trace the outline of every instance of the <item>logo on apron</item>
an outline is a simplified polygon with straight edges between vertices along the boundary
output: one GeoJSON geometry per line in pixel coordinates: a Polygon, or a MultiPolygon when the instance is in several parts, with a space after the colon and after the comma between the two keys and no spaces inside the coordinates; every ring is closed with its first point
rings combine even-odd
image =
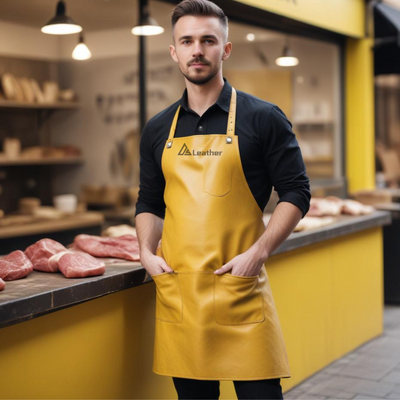
{"type": "Polygon", "coordinates": [[[210,149],[203,151],[205,150],[195,150],[193,149],[191,153],[190,151],[186,144],[184,143],[178,154],[179,155],[187,155],[192,156],[190,155],[197,156],[221,156],[222,152],[223,151],[214,151],[210,149]]]}

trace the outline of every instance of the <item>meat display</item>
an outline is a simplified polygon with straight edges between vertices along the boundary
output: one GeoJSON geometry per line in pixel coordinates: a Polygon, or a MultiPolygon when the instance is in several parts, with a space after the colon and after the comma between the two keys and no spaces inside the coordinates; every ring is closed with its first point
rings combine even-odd
{"type": "Polygon", "coordinates": [[[24,253],[20,252],[25,255],[26,254],[32,263],[35,270],[49,272],[54,272],[58,271],[62,272],[65,277],[69,278],[73,278],[100,275],[105,272],[105,264],[103,261],[97,260],[90,255],[79,251],[67,250],[62,244],[50,239],[42,239],[27,248],[24,253]]]}
{"type": "Polygon", "coordinates": [[[122,224],[120,225],[110,226],[102,232],[102,237],[120,237],[126,235],[131,235],[137,237],[136,228],[126,224],[122,224]]]}
{"type": "Polygon", "coordinates": [[[21,250],[16,250],[5,256],[0,259],[0,279],[7,281],[15,280],[23,278],[33,271],[33,267],[32,263],[26,255],[21,250]]]}
{"type": "Polygon", "coordinates": [[[332,197],[328,198],[311,198],[310,203],[310,207],[307,216],[311,217],[330,216],[335,216],[340,214],[341,212],[343,201],[338,198],[333,199],[332,197]]]}
{"type": "Polygon", "coordinates": [[[69,252],[65,252],[59,259],[58,263],[58,267],[65,277],[70,278],[77,278],[100,275],[104,274],[106,268],[105,263],[101,261],[96,259],[88,254],[77,253],[69,252]]]}
{"type": "Polygon", "coordinates": [[[140,259],[139,245],[137,237],[130,235],[126,235],[118,237],[104,237],[82,234],[75,237],[74,244],[77,248],[86,252],[95,257],[111,257],[124,259],[132,261],[139,261],[140,259]]]}
{"type": "Polygon", "coordinates": [[[0,291],[4,290],[5,286],[5,282],[0,278],[0,291]]]}
{"type": "Polygon", "coordinates": [[[340,214],[359,215],[363,215],[372,213],[374,211],[374,207],[367,205],[365,205],[357,201],[348,199],[341,199],[335,196],[328,196],[325,198],[311,198],[310,203],[310,208],[306,216],[312,217],[331,216],[335,216],[340,214]]]}
{"type": "Polygon", "coordinates": [[[58,267],[57,263],[49,263],[49,259],[53,256],[58,253],[67,251],[67,249],[61,244],[51,239],[46,238],[40,240],[34,244],[25,249],[25,255],[29,258],[33,265],[33,269],[39,271],[50,272],[54,272],[58,271],[58,267]]]}
{"type": "Polygon", "coordinates": [[[342,210],[342,213],[352,215],[363,215],[370,214],[374,211],[374,207],[372,206],[363,204],[357,201],[347,199],[344,202],[342,210]]]}

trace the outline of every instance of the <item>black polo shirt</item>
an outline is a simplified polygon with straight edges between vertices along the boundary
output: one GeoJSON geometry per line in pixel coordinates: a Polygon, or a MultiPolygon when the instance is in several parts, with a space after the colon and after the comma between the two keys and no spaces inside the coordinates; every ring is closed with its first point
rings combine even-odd
{"type": "MultiPolygon", "coordinates": [[[[273,186],[279,197],[277,204],[283,201],[289,202],[300,208],[303,217],[308,212],[311,195],[309,181],[301,152],[290,122],[278,106],[241,91],[237,90],[237,104],[235,133],[238,137],[240,156],[245,176],[252,193],[261,210],[267,205],[273,186]]],[[[161,157],[177,107],[181,105],[175,137],[210,134],[225,134],[226,132],[232,87],[224,77],[224,86],[218,99],[201,117],[188,107],[186,88],[182,98],[150,119],[144,128],[140,143],[140,187],[135,216],[143,212],[153,213],[161,218],[165,217],[165,203],[163,198],[165,186],[165,181],[161,166],[161,157]]]]}

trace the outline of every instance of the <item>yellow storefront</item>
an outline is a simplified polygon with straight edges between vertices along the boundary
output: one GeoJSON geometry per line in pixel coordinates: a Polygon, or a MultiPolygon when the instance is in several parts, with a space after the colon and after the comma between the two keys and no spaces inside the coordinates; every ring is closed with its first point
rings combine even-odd
{"type": "MultiPolygon", "coordinates": [[[[2,378],[1,398],[20,398],[43,399],[59,398],[170,399],[177,398],[171,378],[156,375],[152,372],[155,308],[155,285],[148,279],[142,284],[131,284],[129,288],[109,291],[105,288],[87,296],[87,301],[75,298],[72,290],[62,308],[55,307],[56,291],[49,290],[49,305],[41,317],[34,310],[36,300],[32,297],[25,298],[26,317],[19,322],[0,328],[0,374],[2,378]]],[[[286,391],[342,356],[383,332],[383,267],[382,226],[389,218],[382,213],[366,220],[348,217],[345,228],[340,223],[326,230],[315,231],[311,236],[304,235],[300,246],[293,237],[293,245],[271,257],[267,270],[279,315],[288,352],[292,375],[291,379],[282,379],[282,388],[286,391]]],[[[239,3],[261,9],[347,36],[345,52],[345,149],[346,175],[350,192],[374,187],[374,111],[372,38],[365,37],[365,20],[366,6],[364,0],[234,0],[239,3]]],[[[237,398],[231,382],[221,382],[221,399],[237,398]]]]}

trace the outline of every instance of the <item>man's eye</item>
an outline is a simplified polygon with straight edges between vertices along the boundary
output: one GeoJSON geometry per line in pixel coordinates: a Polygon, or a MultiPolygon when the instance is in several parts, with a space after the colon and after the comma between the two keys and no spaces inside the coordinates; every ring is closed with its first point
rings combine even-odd
{"type": "Polygon", "coordinates": [[[189,40],[186,40],[182,41],[182,44],[186,44],[190,42],[189,40]]]}
{"type": "Polygon", "coordinates": [[[213,43],[213,40],[209,39],[207,39],[203,42],[213,43]]]}

